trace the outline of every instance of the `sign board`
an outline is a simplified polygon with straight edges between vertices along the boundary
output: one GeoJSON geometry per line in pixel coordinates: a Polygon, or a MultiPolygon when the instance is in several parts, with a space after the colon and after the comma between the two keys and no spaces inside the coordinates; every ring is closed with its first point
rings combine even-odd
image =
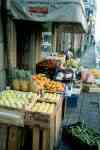
{"type": "Polygon", "coordinates": [[[44,8],[39,7],[41,8],[35,7],[29,7],[29,12],[32,13],[42,13],[47,14],[48,12],[48,8],[44,7],[44,8]]]}
{"type": "Polygon", "coordinates": [[[40,3],[38,2],[42,3],[46,3],[47,2],[48,4],[49,0],[27,0],[28,3],[35,3],[33,2],[40,3]]]}
{"type": "Polygon", "coordinates": [[[29,13],[33,14],[34,13],[43,14],[47,14],[48,12],[48,10],[49,0],[26,0],[24,3],[25,6],[29,13]]]}

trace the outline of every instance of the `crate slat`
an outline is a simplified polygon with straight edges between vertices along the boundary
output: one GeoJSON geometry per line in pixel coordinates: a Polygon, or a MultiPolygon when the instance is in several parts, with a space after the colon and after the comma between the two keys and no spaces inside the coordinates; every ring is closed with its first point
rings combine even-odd
{"type": "Polygon", "coordinates": [[[40,132],[38,127],[34,127],[33,130],[33,149],[31,150],[39,150],[39,142],[40,132]]]}

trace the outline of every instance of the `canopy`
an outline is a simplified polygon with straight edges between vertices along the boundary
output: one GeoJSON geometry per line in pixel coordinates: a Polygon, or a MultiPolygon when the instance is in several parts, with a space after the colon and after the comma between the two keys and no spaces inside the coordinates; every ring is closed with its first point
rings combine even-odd
{"type": "Polygon", "coordinates": [[[28,20],[34,21],[37,22],[50,22],[62,24],[67,25],[71,24],[72,26],[74,23],[75,28],[73,31],[74,33],[74,30],[81,32],[85,32],[87,30],[87,26],[85,18],[85,12],[84,7],[81,1],[77,0],[41,0],[10,0],[9,5],[9,14],[13,16],[15,19],[28,20]]]}

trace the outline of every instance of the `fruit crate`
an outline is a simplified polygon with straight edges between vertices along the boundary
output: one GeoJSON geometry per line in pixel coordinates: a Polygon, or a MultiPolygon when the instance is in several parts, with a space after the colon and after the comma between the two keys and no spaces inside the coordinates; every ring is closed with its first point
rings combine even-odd
{"type": "Polygon", "coordinates": [[[10,126],[8,132],[8,138],[7,142],[8,140],[7,146],[7,150],[23,150],[24,144],[24,128],[22,128],[15,126],[10,126]]]}
{"type": "Polygon", "coordinates": [[[84,141],[71,133],[73,132],[70,132],[70,130],[72,127],[76,127],[78,125],[79,126],[83,125],[79,122],[73,125],[65,126],[63,128],[62,134],[62,138],[65,144],[69,144],[73,149],[88,150],[98,150],[98,145],[96,144],[89,144],[86,142],[82,142],[84,141]]]}
{"type": "Polygon", "coordinates": [[[58,104],[62,99],[63,101],[63,94],[52,93],[46,92],[44,94],[40,96],[37,100],[37,102],[44,102],[56,104],[58,105],[58,104]]]}
{"type": "Polygon", "coordinates": [[[32,127],[33,133],[33,150],[53,150],[53,149],[58,142],[60,137],[61,128],[62,114],[62,99],[60,99],[59,103],[55,104],[53,104],[45,102],[37,102],[36,106],[34,106],[34,111],[32,112],[27,112],[25,120],[25,124],[32,127]],[[47,107],[49,107],[49,112],[47,108],[47,107]],[[37,110],[35,109],[37,106],[37,110]]]}
{"type": "Polygon", "coordinates": [[[0,150],[6,150],[7,148],[7,139],[8,131],[8,127],[6,125],[0,124],[0,150]]]}
{"type": "MultiPolygon", "coordinates": [[[[33,149],[31,150],[53,150],[54,144],[54,139],[55,125],[54,127],[55,123],[55,105],[53,104],[49,104],[50,105],[51,105],[50,111],[48,113],[46,110],[48,104],[46,104],[48,103],[40,103],[40,108],[41,106],[40,110],[42,108],[44,109],[39,112],[38,109],[39,109],[38,107],[36,112],[36,109],[33,113],[33,149]]],[[[39,104],[38,102],[37,105],[39,104]]]]}
{"type": "Polygon", "coordinates": [[[57,145],[60,137],[61,127],[62,117],[62,113],[63,109],[62,111],[63,106],[63,102],[64,98],[62,94],[47,93],[45,93],[44,96],[40,97],[37,101],[41,102],[52,103],[50,104],[55,104],[55,108],[56,112],[55,117],[55,145],[57,145]]]}
{"type": "MultiPolygon", "coordinates": [[[[9,128],[8,141],[8,150],[12,150],[12,149],[16,150],[16,147],[19,142],[19,146],[20,144],[20,143],[17,138],[18,137],[20,136],[20,131],[16,128],[21,126],[24,131],[24,126],[27,126],[32,129],[33,139],[33,150],[52,150],[57,142],[58,142],[60,134],[62,115],[62,104],[63,100],[61,97],[57,103],[38,102],[35,103],[37,104],[34,104],[33,110],[29,108],[23,110],[9,107],[4,106],[0,106],[0,121],[10,127],[11,125],[11,128],[9,128]],[[38,103],[38,107],[34,109],[35,105],[37,105],[38,103]],[[10,116],[12,113],[12,119],[10,116]],[[4,116],[3,114],[8,114],[4,116]],[[40,144],[35,144],[38,143],[40,144]],[[49,108],[49,112],[48,110],[49,108]]],[[[22,139],[21,140],[22,142],[22,139]]]]}
{"type": "Polygon", "coordinates": [[[36,102],[38,98],[38,96],[35,92],[34,94],[30,92],[23,92],[10,90],[6,90],[6,91],[1,92],[0,99],[1,97],[0,104],[0,123],[4,123],[5,124],[19,126],[23,127],[24,125],[24,120],[26,112],[27,112],[32,109],[32,108],[36,102]],[[23,97],[24,95],[24,99],[23,97]],[[33,95],[30,95],[31,94],[33,95]]]}
{"type": "Polygon", "coordinates": [[[62,94],[63,96],[64,92],[65,91],[55,91],[51,89],[52,90],[49,90],[45,89],[44,92],[51,93],[55,94],[54,93],[58,94],[62,94]]]}
{"type": "Polygon", "coordinates": [[[0,122],[0,150],[23,150],[24,140],[23,132],[24,128],[21,128],[17,126],[10,126],[6,124],[1,124],[0,122]]]}

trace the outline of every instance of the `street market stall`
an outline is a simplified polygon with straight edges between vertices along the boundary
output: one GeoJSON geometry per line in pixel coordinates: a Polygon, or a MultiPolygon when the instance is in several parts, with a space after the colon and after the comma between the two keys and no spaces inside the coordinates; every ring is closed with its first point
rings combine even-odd
{"type": "MultiPolygon", "coordinates": [[[[11,0],[6,3],[4,7],[7,11],[5,11],[4,17],[6,18],[3,23],[6,25],[5,33],[6,45],[6,51],[7,75],[9,82],[7,90],[0,92],[0,120],[2,136],[4,131],[3,143],[0,148],[2,150],[8,149],[9,150],[21,150],[25,149],[40,150],[52,150],[58,144],[60,137],[62,119],[65,85],[62,81],[54,80],[53,74],[51,74],[52,78],[51,80],[48,75],[49,75],[51,71],[50,69],[56,69],[56,61],[60,60],[64,63],[66,71],[68,69],[76,68],[78,70],[79,65],[75,60],[71,59],[65,62],[64,55],[55,57],[52,56],[46,59],[45,65],[41,67],[49,70],[48,74],[47,76],[42,74],[36,74],[36,69],[39,70],[39,62],[41,62],[41,46],[40,48],[42,31],[49,31],[46,27],[47,24],[50,24],[50,29],[53,34],[52,53],[56,48],[57,30],[63,31],[68,31],[77,33],[78,32],[82,33],[86,31],[86,24],[84,10],[82,2],[77,0],[73,1],[56,1],[54,4],[52,1],[44,0],[46,1],[37,0],[27,1],[15,0],[11,0]],[[68,15],[70,11],[70,16],[68,15]],[[35,67],[37,63],[37,68],[35,67]],[[29,146],[27,149],[27,145],[29,146]]],[[[74,94],[78,92],[73,91],[74,94]]]]}
{"type": "MultiPolygon", "coordinates": [[[[60,134],[60,129],[62,118],[62,108],[63,96],[59,94],[46,93],[42,96],[37,95],[36,93],[28,92],[22,92],[11,90],[7,90],[0,93],[0,120],[1,124],[7,125],[8,128],[9,126],[9,134],[5,133],[5,137],[6,135],[10,141],[10,143],[7,143],[5,140],[5,144],[6,148],[7,146],[6,144],[8,144],[8,148],[10,150],[16,149],[20,150],[20,144],[23,139],[22,137],[22,140],[19,134],[20,141],[21,140],[19,144],[18,142],[17,135],[16,135],[20,131],[16,128],[21,127],[22,131],[23,131],[25,126],[27,125],[27,126],[32,128],[32,136],[33,142],[31,141],[33,144],[31,144],[33,148],[31,149],[35,150],[39,150],[41,145],[43,150],[46,149],[53,149],[54,145],[56,145],[58,143],[60,134]],[[12,138],[15,139],[14,143],[9,139],[11,136],[15,136],[12,138]],[[17,133],[16,129],[17,130],[19,131],[17,133]],[[38,145],[36,144],[38,141],[38,145]]],[[[24,140],[23,143],[23,148],[24,146],[25,142],[24,140]]],[[[0,148],[3,149],[2,145],[0,145],[1,146],[0,148]]]]}

